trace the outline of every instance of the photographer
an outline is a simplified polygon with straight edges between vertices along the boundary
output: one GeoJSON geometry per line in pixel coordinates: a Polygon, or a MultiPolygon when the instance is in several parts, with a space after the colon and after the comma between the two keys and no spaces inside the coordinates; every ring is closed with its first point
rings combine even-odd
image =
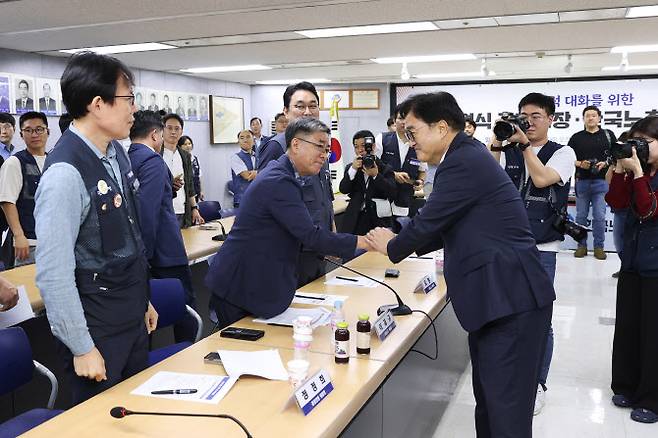
{"type": "Polygon", "coordinates": [[[395,200],[396,190],[396,185],[393,171],[391,167],[383,162],[372,153],[374,144],[374,136],[371,131],[361,130],[354,134],[353,141],[356,156],[353,162],[346,166],[344,176],[340,183],[339,188],[341,192],[351,197],[342,222],[341,232],[363,235],[375,227],[392,227],[392,220],[391,201],[395,200]]]}
{"type": "MultiPolygon", "coordinates": [[[[532,92],[520,101],[519,106],[520,118],[497,122],[494,131],[496,135],[492,141],[491,149],[521,194],[543,267],[553,283],[555,279],[556,263],[556,254],[565,235],[553,226],[559,218],[558,212],[566,212],[570,181],[575,154],[572,149],[548,140],[548,130],[552,123],[555,110],[554,97],[532,92]],[[510,144],[502,148],[502,141],[498,139],[504,130],[510,144]]],[[[543,409],[547,378],[553,351],[553,331],[551,326],[548,331],[545,350],[540,371],[535,408],[535,416],[543,409]]]]}
{"type": "Polygon", "coordinates": [[[632,407],[631,420],[647,423],[658,422],[658,319],[656,313],[658,306],[658,212],[657,204],[658,178],[658,117],[650,116],[635,122],[629,133],[630,141],[621,147],[619,153],[613,147],[612,154],[617,160],[605,200],[615,209],[628,209],[624,230],[623,242],[622,265],[617,287],[616,318],[612,357],[612,377],[613,403],[619,407],[632,407]]]}
{"type": "MultiPolygon", "coordinates": [[[[588,106],[583,111],[583,117],[585,129],[573,135],[570,139],[568,144],[574,149],[576,156],[575,164],[576,168],[576,206],[577,210],[576,223],[586,226],[591,204],[593,220],[592,218],[594,257],[600,260],[606,260],[606,254],[604,250],[605,232],[605,207],[604,196],[608,190],[608,185],[605,179],[607,154],[610,146],[618,140],[612,131],[600,128],[601,112],[596,106],[588,106]]],[[[574,256],[580,258],[587,255],[587,240],[579,241],[574,256]]]]}

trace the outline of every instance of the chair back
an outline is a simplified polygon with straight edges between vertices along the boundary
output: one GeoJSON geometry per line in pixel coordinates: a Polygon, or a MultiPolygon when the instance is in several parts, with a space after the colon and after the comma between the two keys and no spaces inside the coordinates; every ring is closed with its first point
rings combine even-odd
{"type": "Polygon", "coordinates": [[[198,205],[200,214],[206,222],[216,220],[221,218],[220,209],[221,211],[221,204],[217,201],[201,201],[198,205]]]}
{"type": "Polygon", "coordinates": [[[31,381],[35,367],[32,357],[32,352],[28,338],[23,329],[19,327],[11,327],[4,329],[0,329],[0,396],[8,393],[31,381]]]}
{"type": "Polygon", "coordinates": [[[151,298],[151,302],[158,314],[158,329],[170,326],[180,321],[186,315],[185,293],[180,279],[150,279],[151,298]]]}

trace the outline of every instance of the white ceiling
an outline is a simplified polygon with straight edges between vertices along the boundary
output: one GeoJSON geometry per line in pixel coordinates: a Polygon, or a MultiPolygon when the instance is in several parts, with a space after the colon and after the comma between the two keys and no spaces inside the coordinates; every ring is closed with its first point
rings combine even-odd
{"type": "MultiPolygon", "coordinates": [[[[409,64],[408,69],[412,76],[418,74],[480,71],[482,57],[487,59],[488,68],[496,72],[494,79],[548,78],[570,76],[564,70],[568,54],[572,54],[573,76],[617,75],[621,72],[601,72],[601,67],[620,64],[621,55],[608,53],[612,46],[658,43],[658,17],[623,19],[624,10],[581,15],[566,12],[623,8],[652,4],[644,1],[598,0],[555,0],[542,2],[526,0],[397,0],[163,0],[151,1],[129,0],[19,0],[0,3],[0,47],[63,56],[58,50],[85,47],[144,42],[168,42],[181,47],[177,49],[115,55],[133,67],[176,72],[185,68],[225,65],[264,64],[274,68],[262,71],[200,74],[195,76],[249,83],[260,80],[283,79],[328,78],[336,82],[400,82],[400,64],[381,65],[371,62],[370,58],[451,53],[475,53],[478,60],[453,62],[409,64]],[[308,29],[416,21],[441,21],[442,30],[422,32],[315,39],[309,39],[293,32],[308,29]],[[544,14],[547,19],[555,19],[557,12],[563,19],[597,17],[593,20],[523,25],[502,25],[503,21],[524,22],[523,14],[544,14]],[[497,23],[492,20],[469,20],[483,17],[503,17],[496,27],[477,27],[497,23]]],[[[658,52],[629,55],[630,64],[658,64],[658,52]]],[[[629,72],[635,74],[657,74],[657,70],[629,72]]]]}

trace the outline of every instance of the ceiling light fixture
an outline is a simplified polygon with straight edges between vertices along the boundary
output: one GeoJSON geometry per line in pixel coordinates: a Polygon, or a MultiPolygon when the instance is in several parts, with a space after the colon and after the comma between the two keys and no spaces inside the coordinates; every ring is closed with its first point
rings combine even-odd
{"type": "Polygon", "coordinates": [[[400,77],[403,80],[409,80],[411,76],[408,70],[407,64],[405,61],[402,65],[400,77]]]}
{"type": "Polygon", "coordinates": [[[73,49],[59,50],[59,52],[73,54],[84,51],[89,51],[101,54],[112,54],[127,53],[148,51],[152,51],[172,49],[176,49],[176,46],[159,43],[139,43],[135,44],[116,45],[92,47],[73,49]]]}
{"type": "Polygon", "coordinates": [[[487,65],[486,58],[483,58],[481,62],[481,68],[480,70],[481,76],[485,77],[489,76],[490,72],[487,65]]]}
{"type": "MultiPolygon", "coordinates": [[[[414,76],[415,78],[420,79],[427,79],[450,78],[463,78],[478,77],[482,77],[483,75],[481,71],[474,72],[465,72],[443,73],[419,74],[414,76]]],[[[495,72],[490,70],[487,76],[495,76],[496,74],[495,72]]]]}
{"type": "Polygon", "coordinates": [[[620,46],[616,46],[611,48],[610,53],[631,53],[650,52],[654,52],[658,51],[658,44],[651,44],[649,45],[638,45],[620,46]]]}
{"type": "Polygon", "coordinates": [[[442,55],[409,56],[401,57],[390,57],[374,58],[370,60],[376,63],[381,64],[410,63],[437,62],[451,61],[472,60],[477,59],[475,55],[471,54],[444,54],[442,55]]]}
{"type": "Polygon", "coordinates": [[[413,32],[438,30],[437,26],[431,22],[413,22],[409,23],[398,23],[374,25],[357,26],[307,30],[299,31],[295,32],[309,38],[322,38],[348,36],[364,35],[413,32]]]}
{"type": "Polygon", "coordinates": [[[189,73],[214,73],[225,72],[246,71],[269,70],[273,68],[263,65],[234,65],[232,66],[224,66],[204,67],[183,69],[179,70],[182,72],[189,73]]]}
{"type": "Polygon", "coordinates": [[[645,17],[658,16],[658,6],[652,5],[653,6],[648,6],[632,7],[628,8],[628,10],[626,14],[626,18],[636,18],[645,17]]]}
{"type": "Polygon", "coordinates": [[[602,67],[601,71],[627,71],[650,70],[658,70],[658,64],[654,64],[652,65],[627,65],[625,70],[622,67],[622,65],[612,66],[608,66],[602,67]]]}
{"type": "Polygon", "coordinates": [[[294,84],[305,81],[313,84],[322,83],[327,83],[332,81],[330,79],[322,78],[314,78],[310,79],[280,79],[270,80],[254,81],[260,85],[287,85],[294,84]]]}

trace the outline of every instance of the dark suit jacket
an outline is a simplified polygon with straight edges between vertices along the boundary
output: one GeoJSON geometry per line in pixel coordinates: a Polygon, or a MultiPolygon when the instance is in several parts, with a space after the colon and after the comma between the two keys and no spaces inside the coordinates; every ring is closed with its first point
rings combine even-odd
{"type": "Polygon", "coordinates": [[[138,203],[141,233],[150,265],[156,267],[166,267],[187,265],[188,261],[178,221],[174,212],[172,202],[172,176],[166,164],[160,155],[145,145],[137,143],[132,143],[128,152],[133,172],[140,183],[138,203]]]}
{"type": "Polygon", "coordinates": [[[22,99],[20,98],[16,99],[16,110],[26,111],[31,110],[29,111],[34,110],[34,104],[33,99],[28,97],[27,99],[26,97],[26,103],[25,107],[21,107],[22,99]]]}
{"type": "Polygon", "coordinates": [[[445,246],[444,274],[455,312],[462,326],[469,332],[477,330],[487,323],[505,316],[544,307],[556,299],[552,283],[542,266],[524,206],[518,192],[505,172],[482,144],[460,132],[450,146],[443,161],[437,168],[433,191],[423,209],[388,245],[388,256],[395,264],[414,252],[422,254],[445,246]]]}
{"type": "Polygon", "coordinates": [[[257,316],[268,318],[283,312],[291,303],[297,284],[297,262],[302,245],[319,253],[339,256],[345,259],[353,256],[356,245],[356,237],[348,234],[333,234],[314,225],[302,198],[302,187],[287,155],[283,155],[257,176],[245,193],[241,201],[239,213],[227,239],[211,262],[205,282],[214,295],[257,316]]]}
{"type": "Polygon", "coordinates": [[[39,110],[43,112],[51,113],[55,113],[56,111],[56,103],[55,99],[51,98],[49,98],[48,106],[46,107],[45,99],[46,98],[43,97],[39,98],[39,110]]]}
{"type": "Polygon", "coordinates": [[[363,171],[359,170],[352,181],[348,174],[351,164],[347,165],[345,168],[344,176],[340,183],[339,188],[341,193],[349,195],[350,200],[342,219],[341,230],[347,232],[354,232],[362,206],[365,199],[366,205],[366,213],[371,219],[371,224],[376,224],[376,226],[390,226],[390,219],[388,220],[377,217],[375,205],[371,198],[386,199],[390,201],[394,201],[396,196],[397,189],[392,167],[377,159],[379,173],[377,177],[366,186],[366,179],[367,177],[363,171]]]}
{"type": "Polygon", "coordinates": [[[274,135],[269,138],[266,142],[262,143],[257,155],[257,169],[259,172],[263,170],[270,161],[276,160],[285,153],[287,147],[286,145],[285,132],[274,135]]]}

